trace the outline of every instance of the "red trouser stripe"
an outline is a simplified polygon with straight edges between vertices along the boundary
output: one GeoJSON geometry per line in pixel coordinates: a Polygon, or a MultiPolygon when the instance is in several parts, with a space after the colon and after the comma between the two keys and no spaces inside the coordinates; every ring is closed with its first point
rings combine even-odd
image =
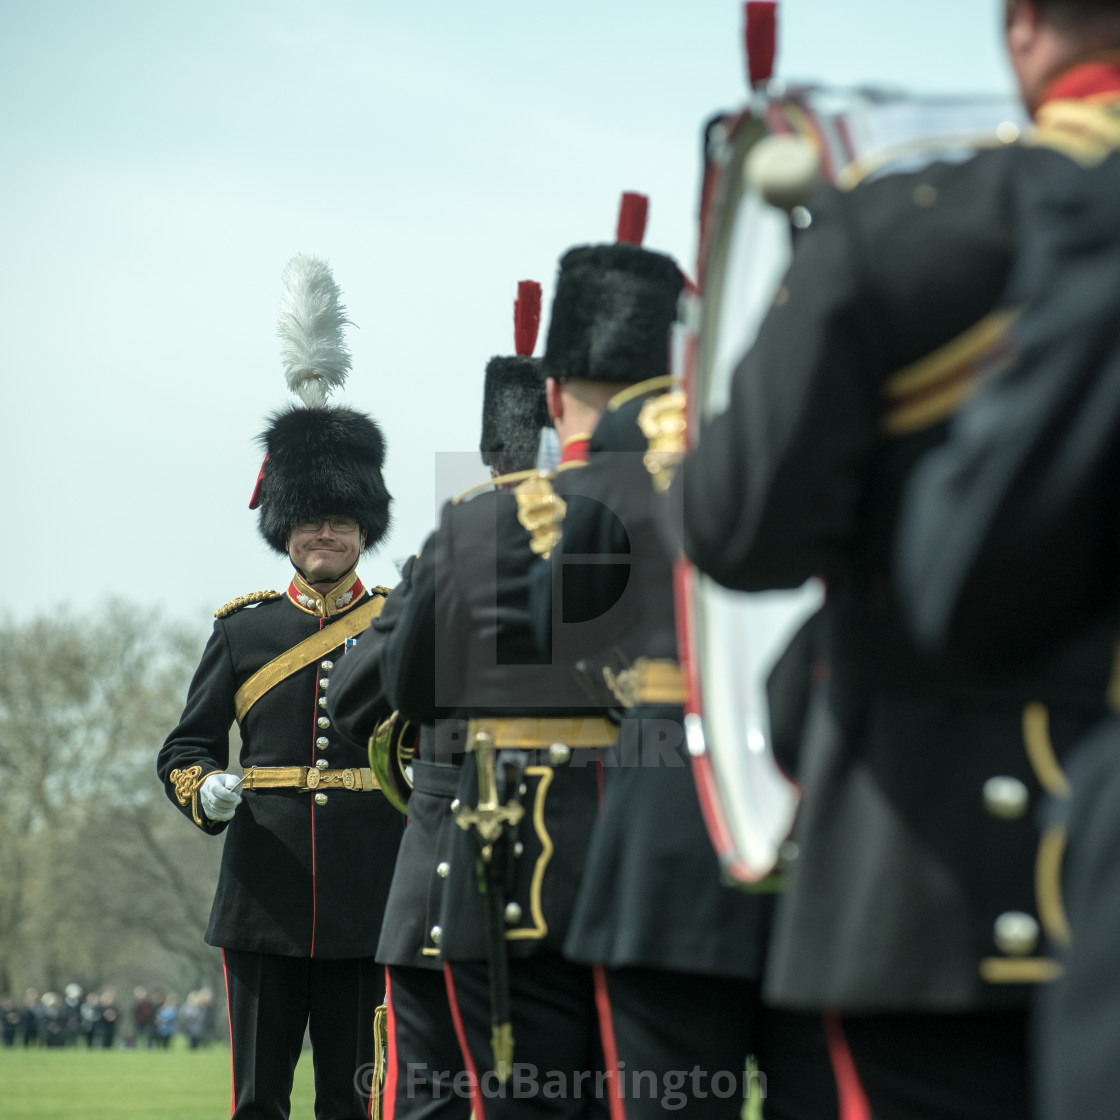
{"type": "Polygon", "coordinates": [[[222,959],[224,980],[225,984],[227,1001],[227,1022],[229,1026],[230,1051],[231,1059],[231,1118],[236,1110],[236,1102],[237,1096],[235,1078],[235,1066],[233,1058],[234,1038],[232,1026],[228,972],[226,963],[224,948],[220,950],[222,959]]]}
{"type": "Polygon", "coordinates": [[[829,1011],[823,1013],[823,1021],[830,1058],[837,1087],[839,1110],[839,1120],[872,1120],[871,1108],[859,1078],[858,1071],[844,1035],[840,1012],[829,1011]]]}
{"type": "Polygon", "coordinates": [[[395,1036],[395,1018],[393,1006],[389,968],[385,967],[385,999],[387,1010],[387,1067],[384,1087],[382,1116],[384,1120],[394,1120],[398,1075],[397,1048],[395,1036]]]}
{"type": "Polygon", "coordinates": [[[485,1114],[482,1105],[482,1097],[478,1090],[479,1080],[465,1033],[458,1005],[450,962],[444,961],[443,969],[451,1016],[466,1068],[469,1074],[471,1101],[474,1116],[474,1120],[485,1120],[485,1114]]]}
{"type": "Polygon", "coordinates": [[[609,1091],[610,1120],[626,1120],[626,1113],[621,1073],[619,1066],[608,987],[604,968],[600,965],[594,965],[593,970],[596,1003],[605,1065],[611,1085],[609,1091]]]}

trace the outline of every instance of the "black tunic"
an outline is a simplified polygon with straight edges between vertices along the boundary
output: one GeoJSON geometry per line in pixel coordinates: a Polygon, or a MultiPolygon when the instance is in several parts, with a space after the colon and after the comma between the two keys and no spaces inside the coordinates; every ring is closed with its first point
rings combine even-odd
{"type": "MultiPolygon", "coordinates": [[[[1088,624],[1116,631],[1118,548],[1117,487],[1120,469],[1120,155],[1088,174],[1069,166],[1035,184],[1030,195],[1031,224],[1017,257],[1010,293],[1023,312],[1012,330],[1015,359],[990,379],[953,425],[947,441],[915,470],[899,531],[898,569],[908,614],[920,638],[959,657],[1015,664],[1064,645],[1088,624]]],[[[1055,789],[1042,814],[1051,836],[1064,841],[1061,893],[1054,892],[1069,925],[1063,977],[1046,992],[1037,1023],[1041,1114],[1064,1120],[1110,1113],[1120,1052],[1120,990],[1114,952],[1120,930],[1120,722],[1114,716],[1098,725],[1062,763],[1069,785],[1055,789]]]]}
{"type": "MultiPolygon", "coordinates": [[[[442,726],[443,719],[464,720],[487,716],[574,717],[600,714],[588,701],[568,669],[548,664],[533,640],[529,607],[530,573],[537,561],[528,532],[518,520],[518,501],[512,493],[494,490],[444,507],[439,528],[424,549],[415,571],[411,603],[396,623],[383,684],[392,703],[407,718],[442,726]]],[[[598,800],[596,750],[576,749],[569,764],[555,765],[546,750],[527,751],[524,802],[527,811],[518,838],[522,845],[508,899],[520,906],[521,918],[507,925],[506,935],[511,955],[531,955],[541,944],[559,951],[567,929],[598,800]]],[[[428,937],[447,960],[487,960],[485,924],[475,873],[472,840],[462,829],[443,826],[449,845],[440,928],[428,937]]],[[[477,776],[473,764],[460,767],[459,799],[464,805],[477,803],[477,776]]]]}
{"type": "MultiPolygon", "coordinates": [[[[704,824],[684,738],[681,705],[641,705],[624,710],[619,743],[604,759],[602,803],[565,952],[572,959],[615,967],[642,967],[758,980],[773,898],[763,895],[746,896],[722,884],[717,860],[704,824]]],[[[556,478],[556,488],[568,501],[560,547],[553,555],[554,589],[563,596],[561,610],[584,623],[550,627],[552,655],[573,665],[583,659],[600,669],[618,659],[627,666],[640,658],[677,661],[671,558],[661,534],[654,488],[642,458],[647,445],[636,421],[647,399],[640,398],[604,415],[594,433],[588,466],[556,478]]],[[[541,595],[533,607],[551,618],[553,598],[541,595]]]]}
{"type": "MultiPolygon", "coordinates": [[[[429,938],[432,927],[438,924],[443,880],[437,869],[447,860],[452,821],[448,806],[456,791],[463,738],[462,729],[452,721],[441,721],[439,749],[433,725],[421,724],[413,766],[414,790],[409,799],[407,823],[398,853],[377,952],[380,964],[440,969],[439,951],[429,938]]],[[[367,743],[376,725],[392,713],[383,680],[392,674],[386,664],[395,657],[394,636],[397,619],[411,605],[417,587],[430,587],[430,549],[409,559],[403,568],[401,581],[393,590],[383,610],[335,672],[328,698],[328,711],[336,726],[355,743],[367,743]]]]}
{"type": "MultiPolygon", "coordinates": [[[[215,946],[290,956],[343,958],[374,955],[404,821],[378,792],[331,791],[320,805],[312,794],[291,789],[247,790],[229,826],[206,941],[215,946]]],[[[171,772],[199,765],[202,776],[229,768],[229,729],[234,720],[234,696],[240,686],[265,664],[324,627],[336,625],[369,599],[364,591],[326,618],[296,603],[292,588],[287,595],[244,607],[217,619],[189,691],[183,716],[160,750],[157,769],[169,797],[190,820],[193,806],[179,804],[169,780],[171,772]]],[[[240,766],[311,766],[324,757],[332,769],[368,766],[366,753],[337,734],[317,699],[325,694],[331,668],[344,656],[341,646],[275,685],[249,710],[241,725],[240,766]]],[[[226,829],[226,822],[210,822],[198,808],[203,829],[214,835],[226,829]]]]}

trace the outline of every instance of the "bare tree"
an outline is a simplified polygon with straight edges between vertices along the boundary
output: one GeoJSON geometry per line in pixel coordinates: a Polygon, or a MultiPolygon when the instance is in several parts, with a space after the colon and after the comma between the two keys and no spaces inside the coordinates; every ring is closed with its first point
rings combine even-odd
{"type": "Polygon", "coordinates": [[[202,944],[222,843],[192,828],[170,807],[154,774],[155,751],[177,720],[203,637],[124,603],[113,603],[94,618],[39,618],[23,624],[0,620],[0,992],[28,985],[58,988],[72,979],[87,986],[159,981],[181,985],[214,985],[221,968],[215,951],[202,944]]]}

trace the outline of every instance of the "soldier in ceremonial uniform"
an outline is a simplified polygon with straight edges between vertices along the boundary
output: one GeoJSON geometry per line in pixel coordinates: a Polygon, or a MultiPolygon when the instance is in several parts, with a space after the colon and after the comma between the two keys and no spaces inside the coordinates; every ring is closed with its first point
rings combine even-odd
{"type": "MultiPolygon", "coordinates": [[[[596,688],[607,687],[622,718],[619,743],[604,761],[602,804],[565,950],[566,956],[595,966],[599,1014],[616,1113],[633,1118],[663,1116],[665,1091],[675,1084],[674,1107],[692,1116],[738,1118],[750,1085],[744,1080],[748,1055],[756,1060],[768,1117],[837,1117],[836,1093],[820,1016],[768,1008],[760,1000],[760,986],[775,897],[770,893],[745,894],[724,885],[702,816],[683,731],[684,682],[677,661],[671,557],[662,538],[656,492],[668,483],[676,438],[683,429],[683,395],[664,376],[634,385],[613,398],[592,436],[588,466],[557,479],[556,488],[567,500],[560,543],[552,553],[551,595],[539,599],[554,661],[577,665],[596,688]],[[623,564],[594,563],[612,557],[623,564]]],[[[642,364],[648,372],[665,366],[664,338],[652,335],[642,364]]]]}
{"type": "Polygon", "coordinates": [[[1116,3],[1103,0],[1012,0],[1007,9],[1007,47],[1035,126],[1025,143],[818,196],[775,305],[735,375],[728,410],[713,421],[676,480],[686,553],[726,586],[751,590],[792,587],[817,574],[828,583],[819,666],[798,777],[805,791],[796,833],[801,850],[790,890],[780,904],[767,981],[768,994],[783,1006],[837,1009],[828,1024],[837,1049],[845,1038],[855,1065],[841,1061],[844,1091],[865,1092],[875,1117],[1028,1116],[1028,1008],[1034,991],[1058,972],[1041,941],[1046,899],[1036,895],[1036,866],[1048,866],[1031,808],[1053,777],[1057,761],[1101,713],[1112,660],[1092,643],[1030,673],[998,674],[950,656],[924,657],[908,634],[892,591],[890,561],[900,497],[914,466],[945,438],[947,424],[983,373],[1004,358],[1010,316],[998,306],[1021,230],[1023,189],[1067,160],[1097,162],[1115,142],[1120,74],[1098,52],[1119,46],[1116,3]]]}
{"type": "MultiPolygon", "coordinates": [[[[1030,225],[1005,302],[1022,310],[1011,332],[1013,359],[987,382],[954,424],[948,440],[915,470],[900,523],[897,563],[908,612],[920,642],[1008,674],[1098,642],[1107,656],[1120,622],[1120,529],[1115,510],[1120,454],[1120,154],[1089,174],[1070,166],[1038,182],[1028,199],[1030,225]]],[[[1064,971],[1041,1000],[1037,1033],[1039,1113],[1054,1120],[1112,1115],[1120,1056],[1120,974],[1115,961],[1120,921],[1120,722],[1113,714],[1059,760],[1037,814],[1045,825],[1044,851],[1052,854],[1044,927],[1060,956],[1064,971]]],[[[1115,673],[1109,683],[1112,706],[1117,700],[1115,673]]]]}
{"type": "MultiPolygon", "coordinates": [[[[614,728],[565,666],[554,667],[538,652],[530,614],[530,579],[540,551],[552,538],[552,486],[535,472],[512,491],[498,488],[447,504],[413,571],[413,600],[394,627],[384,684],[401,715],[427,721],[455,717],[468,720],[467,747],[475,756],[462,767],[440,924],[428,933],[443,955],[452,1010],[467,1064],[478,1085],[475,1110],[486,1117],[606,1115],[592,972],[561,955],[598,802],[597,754],[614,739],[614,728]],[[493,821],[497,826],[488,853],[483,830],[493,821]]],[[[625,244],[575,249],[562,259],[548,348],[562,320],[583,339],[571,352],[583,355],[550,390],[549,407],[563,450],[560,472],[584,458],[591,431],[610,396],[633,377],[611,364],[630,332],[659,323],[663,347],[681,278],[672,261],[625,244]],[[677,288],[664,295],[667,276],[677,288]]]]}
{"type": "MultiPolygon", "coordinates": [[[[408,821],[395,869],[376,959],[386,966],[386,1002],[388,1009],[388,1047],[384,1118],[468,1118],[472,1107],[459,1075],[465,1070],[448,1002],[439,945],[431,933],[439,927],[443,885],[449,872],[450,843],[455,825],[450,806],[458,788],[465,741],[465,723],[451,719],[422,723],[411,767],[412,792],[407,798],[408,821]]],[[[540,316],[540,285],[522,281],[515,307],[516,357],[493,357],[486,367],[480,453],[495,476],[528,470],[535,465],[541,431],[549,424],[539,360],[532,358],[540,316]]],[[[418,557],[409,560],[382,613],[335,672],[328,698],[328,713],[335,726],[356,743],[367,742],[376,725],[390,716],[392,709],[385,695],[384,676],[394,658],[391,636],[399,617],[413,597],[413,573],[418,557]]],[[[397,723],[385,730],[385,750],[395,752],[402,727],[397,723]]]]}
{"type": "Polygon", "coordinates": [[[336,735],[325,709],[327,687],[347,639],[363,631],[380,610],[386,589],[366,590],[355,569],[360,554],[376,546],[388,528],[390,501],[382,476],[384,441],[377,424],[362,412],[326,405],[326,387],[342,382],[351,362],[341,336],[345,310],[326,264],[299,256],[288,265],[281,321],[289,383],[305,404],[274,414],[262,438],[267,454],[252,504],[260,509],[260,532],[272,549],[289,558],[296,570],[286,591],[246,595],[221,609],[189,691],[182,718],[159,752],[157,770],[170,799],[193,824],[212,836],[227,830],[220,874],[206,939],[222,949],[231,1025],[234,1118],[288,1116],[292,1076],[308,1027],[314,1052],[317,1117],[352,1120],[369,1115],[374,1049],[374,1014],[383,994],[383,974],[373,959],[403,822],[381,795],[361,752],[336,735]],[[240,725],[242,778],[229,773],[229,726],[240,725]]]}

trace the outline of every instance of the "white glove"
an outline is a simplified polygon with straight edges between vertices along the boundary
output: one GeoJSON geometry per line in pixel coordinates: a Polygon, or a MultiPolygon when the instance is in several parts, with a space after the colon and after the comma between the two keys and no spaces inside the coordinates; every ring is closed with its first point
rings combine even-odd
{"type": "Polygon", "coordinates": [[[242,780],[235,775],[228,773],[214,773],[206,778],[198,791],[202,807],[208,819],[212,821],[228,821],[233,817],[236,809],[243,799],[236,788],[242,780]]]}

